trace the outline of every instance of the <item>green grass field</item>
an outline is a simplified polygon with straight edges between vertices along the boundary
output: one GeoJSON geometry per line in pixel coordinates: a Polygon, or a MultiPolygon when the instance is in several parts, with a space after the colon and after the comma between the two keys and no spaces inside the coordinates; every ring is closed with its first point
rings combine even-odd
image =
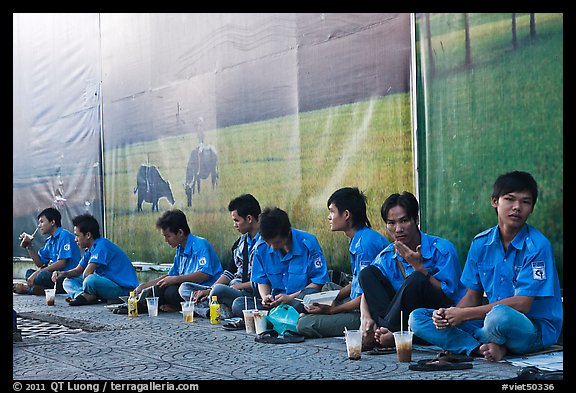
{"type": "MultiPolygon", "coordinates": [[[[518,49],[512,50],[510,26],[510,14],[471,14],[471,41],[474,66],[469,70],[463,69],[464,51],[464,32],[460,14],[438,14],[431,18],[437,75],[433,78],[427,75],[423,77],[426,93],[426,109],[420,121],[420,129],[427,131],[420,136],[419,157],[425,164],[420,179],[423,214],[423,228],[451,240],[456,244],[461,260],[465,261],[469,245],[475,234],[496,224],[496,216],[490,204],[491,186],[498,175],[513,170],[524,170],[532,173],[539,185],[540,193],[535,210],[528,222],[543,232],[552,243],[561,278],[563,263],[563,16],[559,14],[536,14],[536,38],[529,37],[529,15],[523,14],[517,17],[518,49]]],[[[424,42],[421,47],[424,61],[428,61],[424,42]]]]}
{"type": "Polygon", "coordinates": [[[176,201],[175,206],[186,212],[193,233],[208,239],[226,266],[230,255],[229,249],[239,234],[234,230],[227,206],[230,199],[243,193],[252,193],[259,201],[262,207],[275,205],[287,211],[294,227],[311,232],[318,237],[330,268],[349,271],[348,241],[343,233],[332,233],[329,229],[326,201],[333,191],[344,186],[356,186],[367,193],[369,216],[374,228],[384,234],[384,227],[379,212],[383,200],[392,192],[407,190],[414,192],[413,157],[409,94],[398,94],[379,99],[248,124],[206,131],[205,142],[216,147],[219,157],[219,185],[212,191],[210,180],[202,180],[201,193],[194,195],[192,208],[187,207],[183,185],[188,157],[197,140],[195,134],[174,137],[128,146],[108,152],[105,163],[106,213],[108,236],[127,251],[134,261],[158,262],[172,262],[174,251],[165,243],[155,226],[155,221],[163,211],[171,208],[165,198],[160,200],[160,212],[150,212],[151,204],[143,203],[143,212],[136,213],[136,196],[132,192],[136,184],[136,174],[140,165],[148,162],[158,166],[163,177],[170,181],[176,201]]]}

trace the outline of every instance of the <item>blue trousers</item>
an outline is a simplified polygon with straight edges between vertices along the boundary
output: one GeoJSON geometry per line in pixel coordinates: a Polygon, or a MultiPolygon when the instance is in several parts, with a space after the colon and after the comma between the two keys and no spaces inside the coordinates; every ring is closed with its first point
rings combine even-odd
{"type": "Polygon", "coordinates": [[[504,304],[498,304],[493,307],[491,311],[487,313],[484,320],[475,320],[467,321],[457,326],[437,330],[432,320],[433,309],[420,308],[413,311],[409,317],[409,324],[415,335],[428,342],[456,354],[464,354],[469,355],[482,344],[490,342],[505,346],[509,352],[519,354],[533,352],[543,349],[540,327],[522,313],[504,304]]]}

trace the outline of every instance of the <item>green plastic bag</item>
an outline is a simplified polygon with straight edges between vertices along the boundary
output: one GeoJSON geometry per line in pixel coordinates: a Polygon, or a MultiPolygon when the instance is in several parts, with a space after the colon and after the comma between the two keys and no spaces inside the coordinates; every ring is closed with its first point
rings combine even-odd
{"type": "Polygon", "coordinates": [[[298,311],[293,307],[287,304],[282,304],[276,307],[275,307],[269,311],[267,318],[272,324],[275,331],[282,335],[287,331],[291,331],[296,333],[296,327],[299,316],[298,311]]]}

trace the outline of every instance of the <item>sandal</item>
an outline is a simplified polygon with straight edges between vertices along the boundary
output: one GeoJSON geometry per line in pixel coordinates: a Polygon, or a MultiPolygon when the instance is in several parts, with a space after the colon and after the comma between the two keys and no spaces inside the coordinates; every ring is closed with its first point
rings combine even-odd
{"type": "Polygon", "coordinates": [[[286,341],[278,337],[278,333],[274,330],[267,330],[261,333],[260,333],[255,337],[255,341],[261,343],[278,344],[282,344],[286,342],[286,341]]]}
{"type": "Polygon", "coordinates": [[[290,330],[286,330],[282,336],[284,341],[288,343],[298,343],[303,342],[305,341],[305,337],[297,333],[290,330]]]}
{"type": "Polygon", "coordinates": [[[226,330],[232,331],[245,329],[245,325],[243,319],[239,317],[234,317],[236,318],[232,318],[224,319],[222,322],[222,327],[226,330]]]}
{"type": "Polygon", "coordinates": [[[472,363],[454,363],[440,359],[442,360],[421,360],[414,364],[409,364],[409,369],[415,371],[441,371],[462,370],[474,368],[472,363]]]}
{"type": "Polygon", "coordinates": [[[71,306],[78,306],[87,305],[96,304],[98,303],[98,299],[92,300],[94,301],[88,301],[83,295],[79,295],[68,303],[71,306]]]}
{"type": "Polygon", "coordinates": [[[374,348],[366,353],[369,355],[378,355],[391,354],[395,354],[396,352],[396,348],[394,347],[374,347],[374,348]]]}

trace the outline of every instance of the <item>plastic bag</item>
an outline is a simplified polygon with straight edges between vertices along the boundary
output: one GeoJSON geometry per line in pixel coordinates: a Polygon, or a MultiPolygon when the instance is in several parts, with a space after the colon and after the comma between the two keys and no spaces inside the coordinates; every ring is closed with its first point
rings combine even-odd
{"type": "Polygon", "coordinates": [[[269,311],[268,315],[268,319],[272,324],[275,331],[282,335],[287,331],[296,332],[296,327],[299,316],[298,311],[293,307],[287,304],[282,304],[276,307],[275,307],[269,311]]]}

